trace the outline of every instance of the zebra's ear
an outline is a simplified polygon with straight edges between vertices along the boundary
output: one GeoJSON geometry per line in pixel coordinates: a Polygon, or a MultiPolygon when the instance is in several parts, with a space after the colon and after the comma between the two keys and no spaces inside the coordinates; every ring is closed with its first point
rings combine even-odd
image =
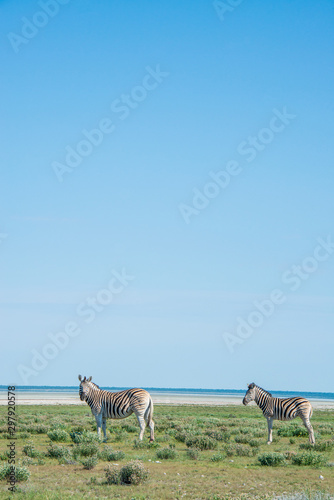
{"type": "Polygon", "coordinates": [[[90,376],[87,380],[87,382],[90,382],[92,380],[92,376],[90,376]]]}
{"type": "Polygon", "coordinates": [[[82,380],[82,376],[80,375],[78,375],[78,378],[81,383],[82,380]]]}

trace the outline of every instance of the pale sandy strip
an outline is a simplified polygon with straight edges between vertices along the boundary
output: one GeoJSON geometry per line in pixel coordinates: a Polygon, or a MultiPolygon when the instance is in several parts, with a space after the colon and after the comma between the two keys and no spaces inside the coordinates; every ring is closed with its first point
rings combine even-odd
{"type": "MultiPolygon", "coordinates": [[[[178,395],[162,395],[152,395],[152,397],[154,404],[163,405],[195,405],[218,406],[242,405],[242,398],[238,397],[219,398],[213,397],[178,395]]],[[[86,403],[80,401],[76,395],[72,397],[43,398],[37,397],[17,398],[16,403],[18,405],[86,405],[86,403]]],[[[314,400],[311,402],[314,409],[334,409],[334,401],[314,400]]],[[[7,401],[1,397],[0,402],[0,406],[7,405],[7,401]]]]}

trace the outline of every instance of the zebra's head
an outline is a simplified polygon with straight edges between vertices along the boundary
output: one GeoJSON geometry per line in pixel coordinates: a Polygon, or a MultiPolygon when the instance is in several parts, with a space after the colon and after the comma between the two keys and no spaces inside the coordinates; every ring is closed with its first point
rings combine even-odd
{"type": "Polygon", "coordinates": [[[80,382],[79,390],[79,394],[81,401],[85,401],[90,389],[89,383],[92,379],[92,376],[90,376],[87,380],[85,376],[83,379],[81,375],[79,375],[78,378],[80,382]]]}
{"type": "Polygon", "coordinates": [[[252,401],[256,400],[255,399],[255,391],[256,385],[253,383],[252,383],[248,385],[248,389],[243,399],[243,404],[246,405],[252,401]]]}

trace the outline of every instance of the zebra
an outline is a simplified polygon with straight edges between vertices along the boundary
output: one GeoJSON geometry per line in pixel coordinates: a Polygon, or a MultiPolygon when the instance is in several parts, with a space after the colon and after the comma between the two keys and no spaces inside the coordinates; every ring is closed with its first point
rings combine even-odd
{"type": "Polygon", "coordinates": [[[246,405],[252,401],[255,401],[267,419],[268,425],[268,445],[272,443],[272,429],[274,420],[291,420],[297,417],[300,417],[308,431],[309,435],[309,441],[313,446],[315,443],[314,433],[310,420],[313,410],[310,402],[306,399],[301,397],[281,398],[276,398],[272,396],[272,394],[259,387],[256,384],[252,383],[248,385],[248,389],[243,399],[243,404],[246,405]]]}
{"type": "Polygon", "coordinates": [[[154,442],[154,422],[152,418],[153,414],[153,402],[149,393],[143,389],[134,388],[116,392],[112,392],[100,389],[99,386],[92,382],[91,375],[88,379],[82,378],[80,374],[78,378],[80,382],[79,390],[79,394],[81,401],[85,401],[90,407],[92,413],[96,419],[98,436],[101,437],[101,425],[104,436],[104,441],[106,441],[106,418],[117,419],[125,418],[135,413],[140,427],[139,440],[143,440],[144,431],[147,423],[150,429],[150,442],[154,442]]]}

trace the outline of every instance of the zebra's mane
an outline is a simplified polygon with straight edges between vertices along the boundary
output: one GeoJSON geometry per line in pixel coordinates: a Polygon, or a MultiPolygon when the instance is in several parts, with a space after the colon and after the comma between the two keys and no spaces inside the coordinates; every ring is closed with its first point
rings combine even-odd
{"type": "Polygon", "coordinates": [[[268,391],[258,386],[256,386],[257,388],[264,392],[269,396],[272,397],[272,394],[268,391]]]}
{"type": "Polygon", "coordinates": [[[94,386],[96,388],[100,389],[100,387],[95,383],[91,381],[90,384],[94,386]]]}

